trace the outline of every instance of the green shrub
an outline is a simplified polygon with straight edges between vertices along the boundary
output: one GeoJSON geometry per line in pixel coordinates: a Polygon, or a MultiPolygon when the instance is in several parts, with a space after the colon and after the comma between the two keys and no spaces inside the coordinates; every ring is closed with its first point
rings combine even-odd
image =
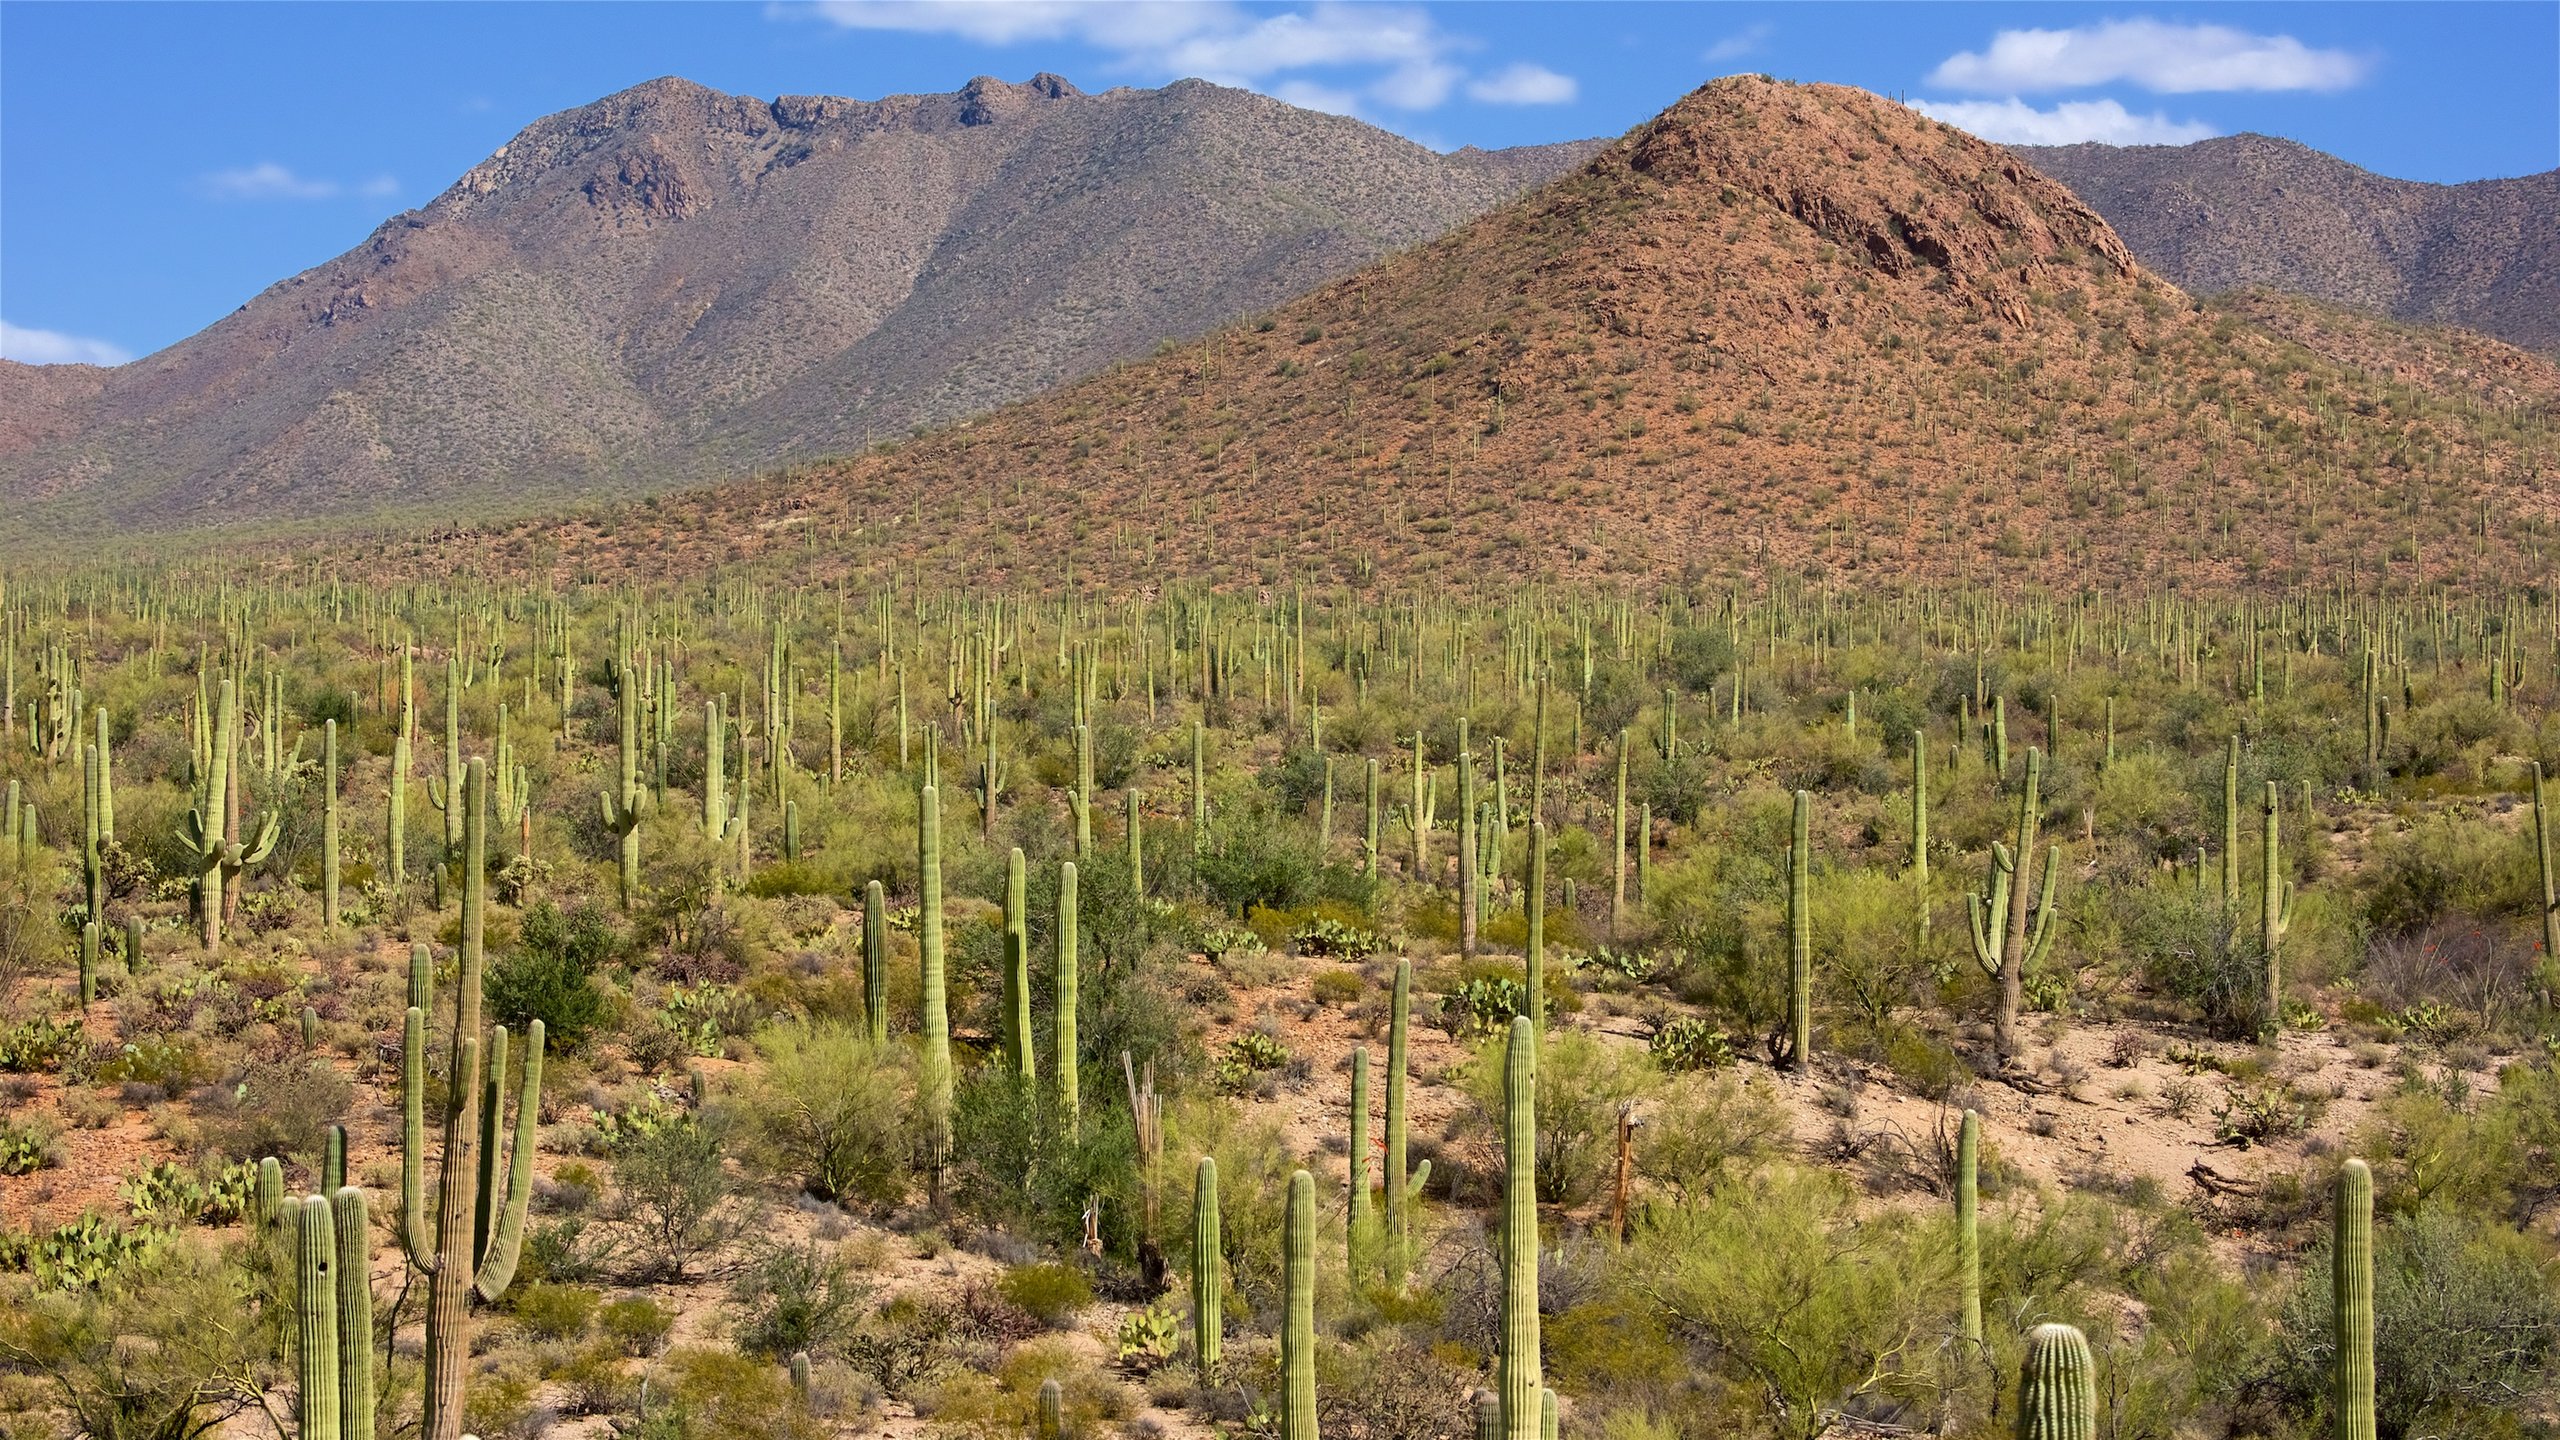
{"type": "Polygon", "coordinates": [[[523,914],[516,946],[490,961],[485,982],[486,1005],[491,1019],[522,1032],[534,1018],[544,1021],[549,1046],[565,1053],[579,1049],[606,1015],[609,1002],[594,982],[599,967],[620,954],[624,941],[614,922],[592,903],[564,916],[546,899],[523,914]]]}
{"type": "Polygon", "coordinates": [[[1358,971],[1345,968],[1336,968],[1319,972],[1310,979],[1310,996],[1320,1004],[1347,1005],[1357,1000],[1365,988],[1365,981],[1358,971]]]}
{"type": "Polygon", "coordinates": [[[851,1328],[864,1290],[852,1277],[843,1258],[812,1240],[797,1246],[776,1244],[764,1247],[743,1268],[731,1286],[737,1343],[743,1350],[779,1361],[798,1351],[830,1352],[851,1328]]]}
{"type": "MultiPolygon", "coordinates": [[[[1651,1076],[1646,1058],[1577,1031],[1550,1031],[1538,1060],[1536,1096],[1537,1139],[1536,1178],[1540,1201],[1552,1204],[1580,1204],[1595,1196],[1614,1163],[1616,1125],[1619,1105],[1641,1093],[1651,1076]]],[[[1503,1043],[1498,1038],[1479,1051],[1465,1073],[1465,1086],[1485,1127],[1497,1127],[1503,1104],[1503,1043]]]]}
{"type": "Polygon", "coordinates": [[[768,1166],[819,1198],[882,1204],[894,1201],[906,1191],[909,1157],[915,1153],[912,1063],[905,1046],[873,1043],[864,1032],[846,1023],[789,1022],[769,1028],[759,1039],[764,1058],[739,1094],[738,1107],[749,1142],[768,1166]]]}
{"type": "Polygon", "coordinates": [[[1728,1035],[1697,1017],[1680,1016],[1668,1020],[1655,1030],[1648,1042],[1648,1052],[1659,1067],[1669,1072],[1722,1068],[1733,1064],[1736,1057],[1728,1035]]]}
{"type": "Polygon", "coordinates": [[[1013,1267],[1006,1273],[999,1286],[1005,1299],[1054,1328],[1064,1328],[1079,1311],[1093,1303],[1094,1293],[1088,1280],[1079,1270],[1063,1264],[1041,1263],[1013,1267]]]}
{"type": "Polygon", "coordinates": [[[582,1336],[599,1308],[601,1296],[594,1290],[578,1286],[550,1283],[536,1283],[519,1287],[509,1298],[513,1318],[534,1338],[546,1341],[569,1341],[582,1336]]]}
{"type": "Polygon", "coordinates": [[[598,1324],[602,1334],[625,1354],[635,1356],[655,1355],[662,1347],[674,1324],[674,1315],[646,1296],[633,1295],[618,1298],[605,1304],[598,1313],[598,1324]]]}

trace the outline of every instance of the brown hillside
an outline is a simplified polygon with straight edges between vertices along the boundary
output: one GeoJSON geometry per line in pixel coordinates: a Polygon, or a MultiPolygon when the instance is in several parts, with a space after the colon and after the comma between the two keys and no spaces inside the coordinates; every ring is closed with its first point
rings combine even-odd
{"type": "Polygon", "coordinates": [[[1019,86],[981,78],[954,94],[858,101],[824,97],[751,99],[664,78],[532,125],[424,208],[392,218],[352,252],[273,286],[203,333],[129,365],[83,378],[0,365],[0,385],[45,397],[37,417],[0,428],[0,499],[57,497],[27,518],[52,531],[220,526],[401,508],[477,513],[637,493],[830,453],[991,408],[1279,301],[1444,230],[1579,162],[1588,146],[1443,156],[1365,125],[1198,81],[1090,96],[1046,74],[1019,86]]]}
{"type": "Polygon", "coordinates": [[[2487,407],[2466,392],[2366,374],[2228,313],[2209,312],[2140,268],[2097,214],[2016,157],[1862,91],[1738,78],[1708,84],[1556,186],[1242,325],[924,440],[767,482],[552,527],[499,530],[414,551],[421,565],[555,563],[566,573],[652,573],[776,553],[824,573],[931,554],[976,583],[1200,574],[1262,584],[1291,575],[1476,587],[1528,578],[1663,578],[1780,565],[1839,575],[2154,585],[2280,583],[2344,572],[2465,580],[2546,575],[2548,402],[2487,407]]]}
{"type": "Polygon", "coordinates": [[[2179,146],[2018,147],[2017,153],[2066,183],[2107,217],[2146,265],[2199,294],[2260,285],[2290,291],[2408,321],[2462,326],[2537,350],[2560,351],[2560,170],[2448,186],[2383,177],[2293,141],[2246,133],[2179,146]]]}

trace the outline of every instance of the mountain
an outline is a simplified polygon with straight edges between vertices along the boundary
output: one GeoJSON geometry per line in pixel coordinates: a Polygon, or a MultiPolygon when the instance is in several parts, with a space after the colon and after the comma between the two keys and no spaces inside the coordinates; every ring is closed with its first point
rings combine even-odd
{"type": "Polygon", "coordinates": [[[533,124],[425,207],[392,218],[349,253],[274,285],[201,334],[114,371],[0,364],[0,492],[57,534],[103,523],[159,529],[401,510],[447,514],[637,492],[860,445],[993,407],[1284,299],[1462,221],[1587,157],[1594,145],[1440,155],[1368,126],[1198,81],[1090,96],[1044,74],[1020,85],[980,78],[955,94],[882,99],[743,98],[664,78],[533,124]]]}
{"type": "Polygon", "coordinates": [[[2012,147],[2032,164],[2068,185],[2110,221],[2145,264],[2187,289],[2206,294],[2250,286],[2274,287],[2404,320],[2466,327],[2532,349],[2560,353],[2560,170],[2446,186],[2379,176],[2296,142],[2251,133],[2176,146],[2012,147]]]}
{"type": "Polygon", "coordinates": [[[1534,580],[1636,585],[1784,573],[1844,583],[2273,588],[2351,574],[2406,583],[2545,584],[2560,492],[2547,475],[2556,392],[2547,362],[2461,332],[2426,333],[2285,296],[2285,324],[2193,298],[2147,271],[2098,212],[2020,158],[1861,90],[1734,77],[1706,85],[1557,183],[1252,319],[974,420],[836,463],[538,525],[455,527],[364,552],[392,574],[542,568],[563,578],[631,578],[739,564],[816,580],[902,572],[1024,588],[1196,578],[1240,588],[1322,583],[1494,593],[1534,580]]]}

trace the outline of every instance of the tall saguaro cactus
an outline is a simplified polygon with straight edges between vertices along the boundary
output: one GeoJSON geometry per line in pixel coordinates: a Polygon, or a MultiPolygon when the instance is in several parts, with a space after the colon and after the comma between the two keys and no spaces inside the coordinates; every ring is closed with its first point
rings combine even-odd
{"type": "Polygon", "coordinates": [[[1525,911],[1526,933],[1524,975],[1528,1013],[1542,1033],[1545,1026],[1545,913],[1548,853],[1547,831],[1543,821],[1533,818],[1529,827],[1529,856],[1525,911]]]}
{"type": "Polygon", "coordinates": [[[2261,882],[2261,937],[2264,954],[2264,1024],[2272,1029],[2282,1024],[2280,948],[2291,925],[2296,897],[2293,882],[2284,876],[2279,831],[2280,802],[2277,784],[2272,779],[2263,785],[2263,860],[2261,882]]]}
{"type": "Polygon", "coordinates": [[[943,921],[943,885],[938,794],[935,785],[921,787],[919,813],[920,909],[917,925],[920,959],[920,1031],[924,1043],[919,1092],[925,1112],[932,1167],[938,1172],[951,1149],[953,1075],[946,996],[943,921]]]}
{"type": "Polygon", "coordinates": [[[322,872],[322,920],[324,931],[334,937],[340,925],[341,856],[340,845],[341,818],[336,723],[335,718],[324,721],[322,872]]]}
{"type": "Polygon", "coordinates": [[[616,788],[599,794],[601,817],[608,833],[616,837],[620,907],[627,912],[635,906],[640,885],[640,830],[643,791],[640,778],[640,684],[627,656],[615,669],[618,716],[618,756],[616,788]]]}
{"type": "Polygon", "coordinates": [[[874,878],[866,884],[863,924],[864,988],[867,1032],[874,1042],[885,1042],[888,1032],[886,958],[888,919],[884,885],[874,878]]]}
{"type": "Polygon", "coordinates": [[[1789,1069],[1804,1074],[1811,1066],[1811,918],[1809,896],[1811,799],[1808,791],[1799,789],[1794,794],[1788,889],[1789,961],[1788,1015],[1789,1035],[1786,1059],[1789,1069]]]}
{"type": "Polygon", "coordinates": [[[1524,1016],[1512,1021],[1506,1055],[1504,1085],[1505,1181],[1500,1246],[1502,1282],[1502,1323],[1499,1362],[1505,1440],[1538,1440],[1542,1380],[1538,1279],[1539,1239],[1536,1194],[1536,1137],[1535,1104],[1537,1037],[1534,1025],[1524,1016]]]}
{"type": "MultiPolygon", "coordinates": [[[[427,1014],[424,1003],[412,1003],[404,1019],[403,1084],[402,1240],[412,1265],[428,1277],[424,1413],[420,1440],[459,1440],[468,1359],[471,1300],[495,1301],[513,1281],[531,1189],[545,1032],[538,1018],[529,1027],[512,1151],[502,1188],[494,1158],[480,1153],[498,1134],[494,1114],[484,1123],[483,1106],[499,1099],[499,1066],[492,1064],[487,1097],[483,1093],[481,1022],[485,922],[487,793],[486,761],[474,756],[467,764],[460,801],[464,819],[460,957],[448,1093],[438,1099],[445,1116],[439,1185],[430,1211],[424,1184],[427,1014]]],[[[412,1002],[428,1001],[426,973],[412,956],[412,1002]]],[[[505,1028],[494,1028],[486,1046],[493,1057],[504,1054],[505,1028]]]]}
{"type": "Polygon", "coordinates": [[[219,953],[224,890],[228,878],[265,859],[275,844],[280,817],[271,810],[264,818],[255,843],[244,847],[236,838],[236,823],[226,823],[237,814],[235,746],[239,727],[235,682],[222,680],[208,763],[202,775],[180,839],[196,872],[196,894],[204,946],[209,953],[219,953]]]}
{"type": "Polygon", "coordinates": [[[1197,1164],[1194,1197],[1194,1236],[1191,1280],[1195,1360],[1203,1379],[1213,1376],[1219,1366],[1222,1350],[1223,1254],[1216,1164],[1213,1157],[1203,1155],[1197,1164]]]}
{"type": "Polygon", "coordinates": [[[1080,1121],[1080,1097],[1078,1013],[1079,1000],[1078,943],[1079,928],[1077,868],[1072,860],[1061,864],[1058,886],[1053,987],[1054,1018],[1053,1034],[1056,1099],[1062,1132],[1071,1138],[1077,1134],[1080,1121]]]}
{"type": "Polygon", "coordinates": [[[1983,1340],[1978,1222],[1978,1165],[1980,1117],[1970,1108],[1963,1113],[1958,1136],[1955,1186],[1960,1324],[1963,1337],[1978,1344],[1983,1340]]]}
{"type": "Polygon", "coordinates": [[[1407,1194],[1407,1078],[1412,970],[1410,958],[1398,958],[1391,999],[1389,1047],[1385,1088],[1384,1221],[1384,1262],[1390,1286],[1401,1289],[1405,1279],[1409,1249],[1409,1198],[1407,1194]]]}
{"type": "Polygon", "coordinates": [[[1033,1034],[1028,954],[1027,859],[1019,846],[1009,852],[1003,918],[1003,967],[1002,987],[1004,1058],[1027,1091],[1036,1079],[1036,1054],[1033,1034]]]}
{"type": "Polygon", "coordinates": [[[2041,960],[2051,947],[2060,867],[2059,845],[2049,850],[2032,932],[2029,928],[2029,890],[2025,871],[2031,871],[2040,813],[2041,751],[2028,749],[2014,851],[1995,840],[1988,893],[1967,895],[1972,945],[1977,962],[1999,985],[1995,1030],[1997,1050],[2005,1058],[2017,1052],[2017,1020],[2023,993],[2023,972],[2028,965],[2041,960]]]}
{"type": "Polygon", "coordinates": [[[1346,1269],[1355,1286],[1359,1283],[1370,1218],[1369,1187],[1370,1056],[1367,1046],[1355,1046],[1352,1057],[1351,1092],[1347,1160],[1347,1184],[1346,1269]]]}
{"type": "Polygon", "coordinates": [[[2335,1337],[2334,1386],[2335,1440],[2376,1440],[2372,1224],[2373,1178],[2366,1161],[2350,1158],[2341,1168],[2336,1187],[2333,1250],[2333,1321],[2335,1337]]]}
{"type": "Polygon", "coordinates": [[[304,1197],[297,1204],[295,1298],[298,1322],[296,1356],[300,1440],[342,1440],[340,1362],[338,1248],[331,1202],[317,1194],[304,1197]]]}
{"type": "Polygon", "coordinates": [[[2560,862],[2555,862],[2555,844],[2545,774],[2537,761],[2533,766],[2534,832],[2540,884],[2545,986],[2547,990],[2560,990],[2560,862]]]}
{"type": "Polygon", "coordinates": [[[2044,1323],[2029,1333],[2021,1369],[2017,1403],[2017,1440],[2098,1440],[2093,1356],[2083,1333],[2069,1325],[2044,1323]]]}
{"type": "Polygon", "coordinates": [[[1287,1195],[1283,1265],[1284,1316],[1280,1339],[1281,1361],[1279,1440],[1318,1440],[1317,1401],[1314,1368],[1314,1328],[1313,1324],[1315,1196],[1312,1174],[1300,1168],[1290,1178],[1287,1195]]]}

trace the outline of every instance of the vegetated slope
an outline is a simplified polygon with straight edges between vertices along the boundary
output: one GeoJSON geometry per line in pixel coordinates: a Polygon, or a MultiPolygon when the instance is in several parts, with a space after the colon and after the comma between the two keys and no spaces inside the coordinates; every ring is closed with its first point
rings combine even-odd
{"type": "Polygon", "coordinates": [[[955,94],[858,101],[814,96],[758,101],[663,78],[534,124],[422,209],[393,217],[356,250],[276,285],[201,334],[113,372],[0,365],[12,421],[0,429],[0,491],[58,532],[100,521],[165,529],[406,507],[457,510],[648,490],[861,444],[994,406],[1279,300],[1435,234],[1572,165],[1589,147],[1440,155],[1371,127],[1198,81],[1091,96],[1048,74],[1020,86],[981,78],[955,94]]]}
{"type": "MultiPolygon", "coordinates": [[[[555,564],[574,574],[713,565],[771,552],[820,572],[932,555],[978,583],[1190,575],[1262,585],[1290,576],[1493,589],[1528,577],[1656,579],[1785,567],[1840,576],[2142,585],[2279,584],[2339,573],[2490,582],[2547,573],[2551,402],[2545,390],[2485,403],[2467,384],[2368,374],[2184,294],[2144,271],[2099,215],[2015,156],[1862,91],[1737,77],[1706,85],[1560,183],[1247,323],[924,440],[747,486],[544,527],[499,528],[413,547],[414,566],[555,564]]],[[[2322,323],[2347,336],[2370,323],[2334,313],[2322,323]]]]}
{"type": "Polygon", "coordinates": [[[2031,163],[2064,182],[2108,219],[2144,264],[2192,291],[2215,292],[2247,286],[2272,286],[2406,320],[2457,325],[2536,349],[2560,352],[2560,170],[2446,186],[2384,177],[2293,141],[2247,133],[2180,146],[2012,147],[2031,163]]]}

